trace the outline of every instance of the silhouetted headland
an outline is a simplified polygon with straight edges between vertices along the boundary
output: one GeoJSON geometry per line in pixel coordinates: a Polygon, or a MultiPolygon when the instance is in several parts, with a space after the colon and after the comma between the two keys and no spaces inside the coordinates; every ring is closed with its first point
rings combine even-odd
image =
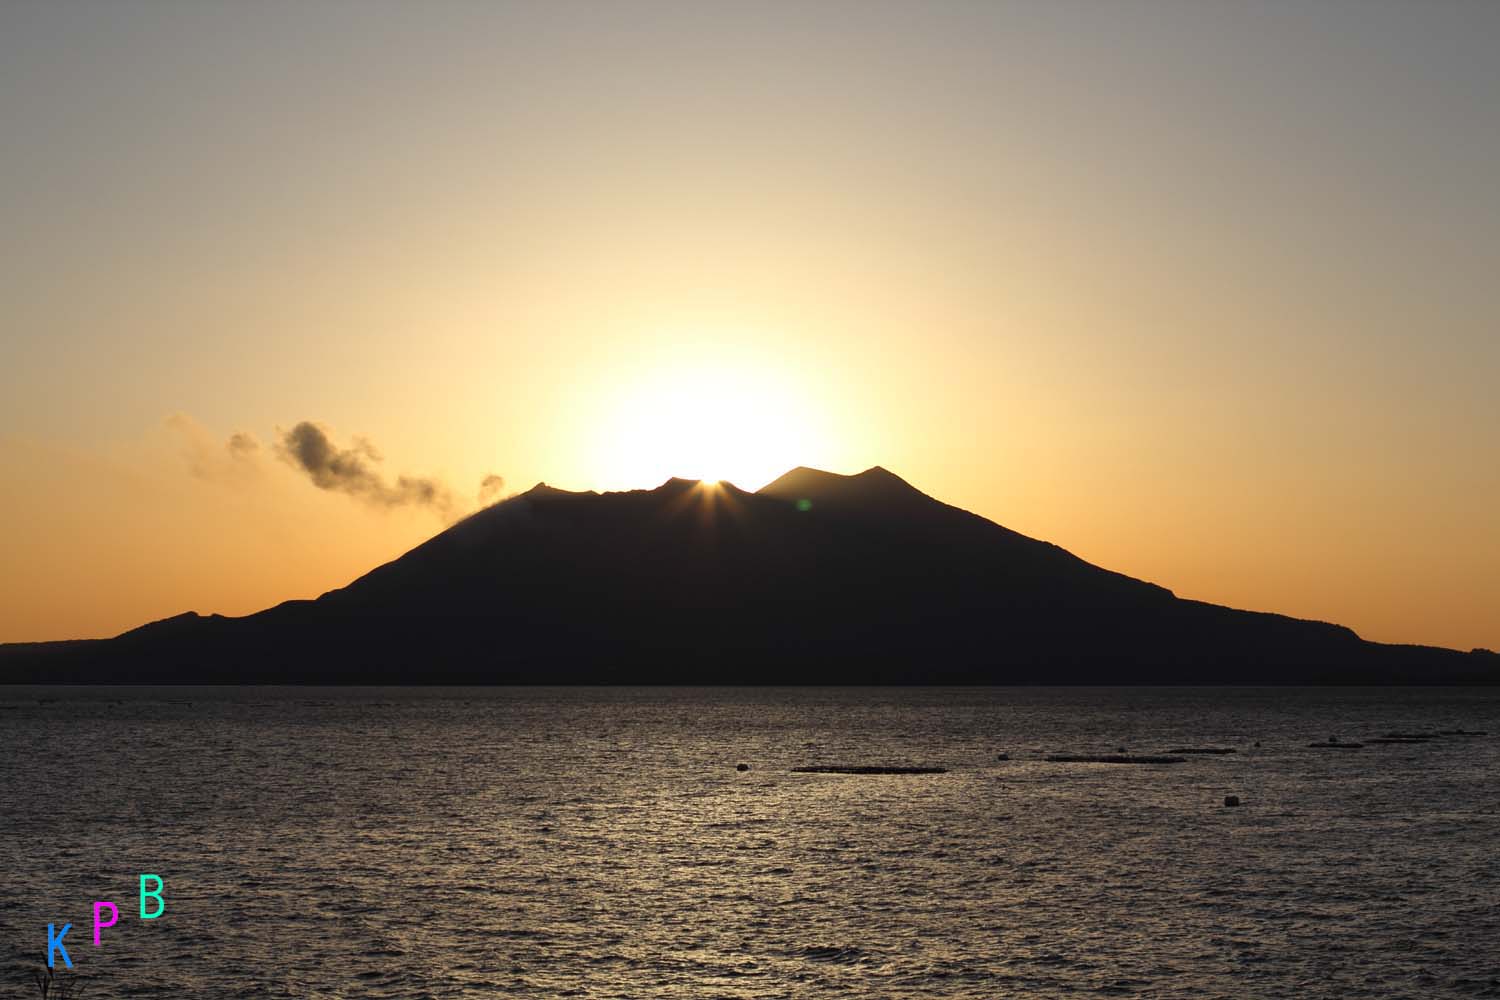
{"type": "Polygon", "coordinates": [[[1044,760],[1054,763],[1094,763],[1136,765],[1154,765],[1185,763],[1185,758],[1179,756],[1161,755],[1100,754],[1057,754],[1047,756],[1044,760]]]}
{"type": "Polygon", "coordinates": [[[341,589],[239,618],[183,614],[103,640],[0,646],[0,678],[8,682],[277,683],[1102,684],[1494,683],[1500,675],[1496,654],[1366,642],[1347,627],[1178,599],[1167,589],[1094,566],[1061,549],[935,500],[879,467],[848,477],[799,467],[755,493],[674,478],[653,491],[570,493],[543,485],[481,511],[341,589]]]}
{"type": "Polygon", "coordinates": [[[850,765],[811,765],[806,768],[792,768],[792,774],[948,774],[948,768],[913,768],[913,766],[850,765]]]}

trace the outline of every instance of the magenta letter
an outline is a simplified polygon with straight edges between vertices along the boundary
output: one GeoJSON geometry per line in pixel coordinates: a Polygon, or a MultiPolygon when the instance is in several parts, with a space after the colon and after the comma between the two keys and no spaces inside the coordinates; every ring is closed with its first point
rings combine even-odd
{"type": "Polygon", "coordinates": [[[94,923],[94,946],[98,948],[101,944],[101,929],[115,926],[118,920],[118,910],[115,904],[109,901],[97,901],[93,903],[94,923]],[[107,907],[110,913],[110,920],[106,923],[101,923],[100,917],[102,910],[107,907]]]}

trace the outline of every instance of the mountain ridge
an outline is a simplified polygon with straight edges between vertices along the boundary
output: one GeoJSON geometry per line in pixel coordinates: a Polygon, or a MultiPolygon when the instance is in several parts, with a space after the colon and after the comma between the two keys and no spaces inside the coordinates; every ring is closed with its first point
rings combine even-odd
{"type": "Polygon", "coordinates": [[[889,470],[875,466],[851,476],[798,466],[752,494],[735,486],[672,478],[652,490],[571,492],[543,484],[473,514],[400,556],[313,600],[290,600],[240,618],[186,613],[139,626],[111,639],[0,646],[0,682],[79,681],[240,683],[1493,683],[1500,678],[1500,657],[1428,647],[1370,644],[1345,626],[1180,599],[1167,588],[1093,565],[1056,544],[1032,538],[929,496],[889,470]]]}

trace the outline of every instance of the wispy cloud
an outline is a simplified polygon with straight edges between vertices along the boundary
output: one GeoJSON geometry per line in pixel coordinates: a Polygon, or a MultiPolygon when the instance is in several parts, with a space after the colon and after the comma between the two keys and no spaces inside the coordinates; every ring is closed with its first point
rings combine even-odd
{"type": "Polygon", "coordinates": [[[481,482],[478,497],[480,507],[487,506],[500,499],[506,482],[501,476],[492,473],[485,476],[481,482]]]}
{"type": "Polygon", "coordinates": [[[400,475],[390,481],[377,469],[383,457],[369,440],[357,437],[346,447],[337,446],[323,427],[310,421],[301,421],[289,430],[280,433],[273,447],[277,456],[302,473],[319,489],[346,494],[378,507],[391,508],[407,506],[428,508],[449,519],[454,515],[457,507],[452,491],[440,480],[430,477],[400,475]]]}
{"type": "Polygon", "coordinates": [[[204,480],[247,484],[265,468],[265,455],[272,454],[319,489],[351,496],[376,509],[412,508],[429,510],[449,521],[504,498],[505,479],[493,472],[482,477],[475,501],[463,501],[442,478],[401,474],[389,479],[382,469],[383,456],[373,442],[361,436],[351,437],[347,445],[337,443],[329,429],[316,421],[302,420],[287,430],[278,429],[269,447],[250,432],[238,431],[221,441],[186,413],[174,413],[164,423],[178,438],[191,475],[204,480]]]}
{"type": "Polygon", "coordinates": [[[176,437],[191,474],[200,479],[217,482],[241,482],[254,477],[258,471],[262,445],[254,435],[247,432],[235,432],[226,443],[222,443],[192,417],[181,412],[170,414],[163,423],[176,437]]]}

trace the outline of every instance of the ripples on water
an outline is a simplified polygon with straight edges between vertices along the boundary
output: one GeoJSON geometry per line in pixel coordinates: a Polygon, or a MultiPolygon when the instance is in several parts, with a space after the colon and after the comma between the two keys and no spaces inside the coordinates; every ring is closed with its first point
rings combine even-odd
{"type": "Polygon", "coordinates": [[[979,997],[1018,996],[1281,997],[1500,996],[1500,693],[1484,691],[889,689],[572,690],[16,689],[0,689],[0,862],[6,875],[2,995],[18,995],[44,956],[47,922],[73,921],[70,950],[92,1000],[114,997],[979,997]],[[1046,752],[1162,751],[1187,744],[1237,745],[1240,753],[1160,767],[1043,763],[1046,752]],[[1330,753],[1305,748],[1315,738],[1458,727],[1490,730],[1493,737],[1330,753]],[[791,766],[821,763],[940,764],[946,775],[789,774],[791,766]],[[168,913],[153,924],[136,920],[137,873],[164,874],[168,913]],[[90,902],[115,899],[122,917],[97,951],[91,946],[90,902]]]}

